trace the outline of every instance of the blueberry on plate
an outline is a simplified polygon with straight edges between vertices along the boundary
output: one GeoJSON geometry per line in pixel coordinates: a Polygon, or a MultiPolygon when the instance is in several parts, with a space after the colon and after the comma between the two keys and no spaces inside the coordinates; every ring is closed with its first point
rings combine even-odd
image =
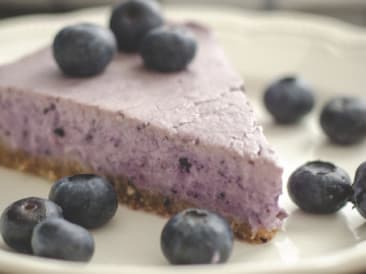
{"type": "Polygon", "coordinates": [[[295,76],[288,76],[278,80],[273,83],[265,90],[264,99],[265,107],[278,123],[285,124],[290,124],[298,121],[313,109],[315,100],[312,89],[310,88],[308,84],[301,79],[295,76]]]}
{"type": "Polygon", "coordinates": [[[111,61],[117,50],[117,46],[115,38],[112,32],[108,29],[97,25],[85,23],[81,23],[65,27],[56,34],[53,44],[53,55],[60,69],[67,75],[77,77],[93,76],[102,72],[111,61]]]}
{"type": "Polygon", "coordinates": [[[185,69],[193,59],[197,50],[197,43],[192,33],[188,29],[181,27],[162,27],[153,30],[146,35],[141,44],[140,52],[146,67],[150,69],[162,72],[176,72],[185,69]]]}
{"type": "Polygon", "coordinates": [[[296,205],[303,210],[310,213],[321,214],[328,214],[336,212],[344,206],[352,197],[352,187],[348,174],[342,169],[329,162],[317,161],[312,161],[301,166],[293,172],[288,181],[288,192],[291,198],[296,205]]]}
{"type": "Polygon", "coordinates": [[[8,206],[3,212],[0,219],[0,232],[5,243],[10,247],[19,252],[26,253],[31,253],[31,237],[34,227],[41,221],[48,218],[57,217],[62,217],[62,209],[57,205],[51,201],[45,199],[33,197],[29,197],[17,201],[8,206]]]}
{"type": "Polygon", "coordinates": [[[227,221],[218,215],[202,209],[195,209],[191,208],[183,211],[172,217],[167,223],[163,229],[161,236],[161,247],[164,255],[171,264],[205,264],[222,263],[228,260],[231,253],[233,244],[233,234],[227,221]]]}
{"type": "Polygon", "coordinates": [[[49,194],[49,199],[53,201],[62,208],[65,219],[69,221],[80,225],[87,228],[96,228],[101,226],[108,222],[115,214],[118,206],[118,202],[117,195],[112,185],[106,179],[96,175],[90,174],[79,174],[73,176],[65,177],[57,181],[52,187],[49,194]]]}
{"type": "Polygon", "coordinates": [[[361,163],[357,169],[356,170],[355,175],[354,182],[358,182],[359,181],[363,183],[364,181],[366,184],[366,160],[365,162],[361,163]]]}
{"type": "Polygon", "coordinates": [[[332,142],[345,145],[359,142],[366,137],[366,100],[362,98],[346,97],[337,97],[326,103],[321,113],[320,120],[320,124],[323,130],[332,142]]]}
{"type": "Polygon", "coordinates": [[[120,50],[128,52],[134,52],[138,51],[141,42],[144,36],[151,30],[162,25],[164,21],[161,12],[158,2],[151,0],[128,0],[120,3],[113,8],[110,20],[110,27],[115,35],[120,50]]]}
{"type": "Polygon", "coordinates": [[[50,258],[85,262],[90,260],[94,252],[94,240],[91,234],[84,228],[60,218],[51,218],[43,221],[36,225],[33,231],[31,242],[32,250],[35,255],[50,258]]]}
{"type": "Polygon", "coordinates": [[[353,201],[354,205],[362,216],[366,219],[366,162],[364,162],[357,168],[356,172],[354,182],[352,186],[354,192],[353,197],[353,201]]]}

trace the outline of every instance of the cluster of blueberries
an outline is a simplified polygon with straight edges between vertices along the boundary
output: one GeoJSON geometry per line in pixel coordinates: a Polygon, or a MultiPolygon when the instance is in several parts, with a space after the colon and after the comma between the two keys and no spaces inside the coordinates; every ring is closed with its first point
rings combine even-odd
{"type": "MultiPolygon", "coordinates": [[[[363,140],[366,136],[366,102],[365,98],[349,97],[334,97],[323,106],[320,116],[320,125],[324,132],[334,144],[347,145],[357,143],[363,140]]],[[[269,112],[279,124],[292,124],[297,122],[312,110],[315,104],[315,98],[314,93],[309,84],[299,77],[291,76],[287,76],[271,84],[266,90],[264,96],[264,102],[265,106],[269,112]]]]}
{"type": "MultiPolygon", "coordinates": [[[[65,177],[55,182],[50,191],[48,199],[33,197],[24,198],[13,203],[4,210],[0,219],[0,232],[5,243],[14,250],[23,253],[57,259],[86,262],[92,258],[94,251],[94,242],[92,234],[87,230],[101,227],[111,220],[118,208],[118,201],[117,194],[111,183],[104,178],[93,174],[79,174],[73,176],[65,177]]],[[[230,255],[233,245],[233,234],[229,224],[225,219],[214,213],[201,209],[191,208],[178,213],[169,220],[164,227],[161,234],[161,249],[168,261],[173,264],[190,264],[221,263],[226,261],[230,255]]]]}
{"type": "MultiPolygon", "coordinates": [[[[329,162],[319,161],[311,161],[301,166],[293,172],[288,181],[288,191],[291,198],[301,209],[309,213],[322,214],[334,213],[341,208],[349,201],[353,203],[362,216],[366,217],[366,162],[362,163],[357,169],[354,181],[352,185],[349,175],[342,169],[329,162]]],[[[326,103],[323,108],[320,115],[320,123],[321,127],[330,140],[334,143],[341,145],[348,145],[360,142],[366,137],[366,100],[363,98],[349,97],[335,97],[326,103]]],[[[313,109],[315,101],[313,92],[309,85],[301,79],[296,77],[284,77],[270,85],[266,90],[264,96],[264,102],[267,109],[279,124],[289,124],[297,122],[313,109]]]]}
{"type": "Polygon", "coordinates": [[[53,258],[77,261],[89,261],[94,252],[94,241],[92,236],[87,229],[91,229],[100,227],[105,224],[115,215],[118,205],[117,195],[113,187],[108,181],[101,177],[94,175],[82,174],[63,178],[54,183],[49,193],[49,199],[45,199],[36,197],[30,197],[19,200],[8,206],[3,212],[0,219],[0,231],[3,239],[6,244],[18,252],[53,258]]]}
{"type": "Polygon", "coordinates": [[[84,77],[93,76],[102,73],[117,53],[117,48],[121,51],[128,53],[140,53],[146,68],[161,72],[173,72],[183,70],[194,58],[197,48],[197,43],[193,35],[188,29],[181,26],[164,25],[164,19],[159,6],[157,2],[148,0],[127,0],[117,5],[113,8],[110,20],[110,29],[90,23],[81,23],[65,27],[56,34],[53,44],[53,54],[57,64],[64,74],[74,77],[84,77]]]}

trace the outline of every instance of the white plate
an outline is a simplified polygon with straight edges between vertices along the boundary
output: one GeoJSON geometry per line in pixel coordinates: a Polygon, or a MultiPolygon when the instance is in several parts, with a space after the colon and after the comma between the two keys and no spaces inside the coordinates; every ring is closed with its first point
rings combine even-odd
{"type": "MultiPolygon", "coordinates": [[[[269,140],[275,147],[285,166],[285,179],[294,168],[308,160],[321,159],[332,161],[349,171],[352,175],[358,164],[366,158],[366,144],[347,147],[339,147],[329,144],[319,129],[317,120],[319,107],[323,101],[337,94],[347,94],[364,95],[366,83],[366,34],[364,30],[329,19],[312,16],[274,13],[269,15],[247,14],[232,10],[217,10],[204,7],[186,8],[169,7],[166,12],[170,18],[181,19],[190,18],[210,25],[214,28],[228,55],[241,72],[247,83],[247,89],[269,140]],[[263,87],[274,78],[285,73],[297,73],[313,83],[317,91],[318,108],[298,126],[281,127],[273,124],[263,108],[261,101],[263,87]]],[[[111,223],[99,230],[93,231],[96,239],[96,252],[90,264],[76,264],[38,258],[12,253],[0,241],[0,271],[34,272],[93,273],[171,273],[175,271],[182,273],[249,273],[321,272],[328,271],[347,272],[366,269],[365,252],[366,227],[364,220],[349,206],[337,214],[326,217],[307,215],[295,209],[285,192],[280,203],[291,213],[282,230],[269,244],[255,245],[237,242],[230,260],[227,264],[218,266],[178,267],[169,266],[161,254],[159,243],[160,232],[167,219],[120,207],[118,214],[111,223]]],[[[94,9],[68,15],[28,17],[5,21],[0,24],[0,63],[10,61],[51,41],[55,31],[68,23],[82,21],[107,22],[109,9],[94,9]]],[[[47,196],[50,184],[44,180],[24,174],[0,168],[0,211],[12,201],[29,195],[47,196]]]]}

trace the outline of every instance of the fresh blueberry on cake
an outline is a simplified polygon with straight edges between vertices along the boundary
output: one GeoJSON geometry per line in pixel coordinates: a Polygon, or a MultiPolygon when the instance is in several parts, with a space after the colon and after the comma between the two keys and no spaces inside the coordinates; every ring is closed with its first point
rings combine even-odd
{"type": "Polygon", "coordinates": [[[145,35],[151,30],[160,26],[164,23],[163,15],[162,15],[159,4],[154,0],[125,0],[118,4],[113,8],[110,20],[110,27],[117,39],[119,49],[126,52],[136,52],[139,50],[140,44],[145,35]]]}
{"type": "Polygon", "coordinates": [[[93,76],[102,72],[110,62],[114,56],[117,50],[116,40],[113,34],[109,29],[97,25],[84,23],[65,27],[57,33],[53,43],[53,55],[59,67],[66,75],[78,77],[93,76]]]}
{"type": "MultiPolygon", "coordinates": [[[[210,30],[198,24],[190,23],[181,26],[192,32],[198,45],[198,50],[194,58],[186,69],[175,73],[162,74],[145,68],[140,55],[119,53],[98,77],[79,78],[69,77],[62,73],[53,59],[51,47],[47,47],[0,68],[0,163],[5,166],[37,174],[52,180],[80,173],[103,176],[112,182],[118,194],[119,201],[135,209],[142,209],[164,215],[171,215],[191,207],[203,208],[222,215],[231,225],[236,237],[255,242],[267,242],[281,226],[282,220],[286,215],[279,206],[278,200],[282,190],[282,169],[274,152],[264,136],[246,94],[241,77],[228,60],[210,30]]],[[[136,19],[140,18],[137,10],[136,19]]]]}
{"type": "Polygon", "coordinates": [[[144,61],[145,67],[162,72],[173,72],[185,69],[195,56],[197,48],[197,44],[193,35],[190,31],[185,28],[173,27],[163,27],[150,31],[144,38],[141,43],[140,50],[141,55],[144,61]]]}

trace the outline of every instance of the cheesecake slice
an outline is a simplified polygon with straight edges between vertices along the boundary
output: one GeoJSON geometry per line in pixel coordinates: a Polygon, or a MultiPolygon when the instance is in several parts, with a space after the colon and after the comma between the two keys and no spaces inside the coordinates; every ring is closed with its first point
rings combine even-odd
{"type": "Polygon", "coordinates": [[[244,91],[241,77],[231,66],[209,30],[196,24],[187,24],[197,38],[199,48],[196,58],[187,70],[178,73],[162,74],[145,69],[139,55],[118,54],[105,72],[98,76],[89,78],[70,78],[63,75],[54,62],[50,48],[42,49],[13,63],[0,66],[0,164],[9,167],[43,176],[51,180],[72,174],[92,172],[108,177],[115,185],[121,202],[133,208],[142,209],[164,215],[170,215],[188,207],[201,207],[217,212],[229,220],[237,237],[256,242],[267,242],[280,227],[284,214],[278,204],[282,183],[282,169],[256,121],[252,108],[244,91]]]}

